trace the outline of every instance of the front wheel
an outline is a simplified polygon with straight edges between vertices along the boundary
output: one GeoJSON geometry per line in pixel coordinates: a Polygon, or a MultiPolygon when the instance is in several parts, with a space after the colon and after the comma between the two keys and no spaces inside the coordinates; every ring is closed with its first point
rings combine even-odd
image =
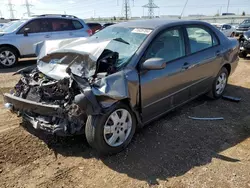
{"type": "Polygon", "coordinates": [[[0,66],[5,67],[3,68],[11,67],[16,64],[18,60],[18,56],[15,50],[11,48],[7,47],[1,47],[0,50],[0,66]]]}
{"type": "Polygon", "coordinates": [[[212,98],[217,99],[221,97],[224,93],[225,89],[227,85],[228,79],[229,74],[227,69],[224,67],[223,67],[218,74],[214,81],[212,86],[212,90],[211,92],[212,98]]]}
{"type": "Polygon", "coordinates": [[[135,132],[136,126],[136,121],[135,117],[133,113],[129,107],[123,104],[115,104],[114,108],[105,114],[96,116],[97,115],[89,116],[86,123],[85,133],[87,140],[90,145],[91,146],[96,149],[98,153],[103,154],[115,154],[123,150],[130,143],[135,132]]]}

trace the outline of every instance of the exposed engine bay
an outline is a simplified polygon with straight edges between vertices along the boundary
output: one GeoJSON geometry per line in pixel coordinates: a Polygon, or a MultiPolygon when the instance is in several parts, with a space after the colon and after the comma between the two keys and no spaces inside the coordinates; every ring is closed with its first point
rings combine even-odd
{"type": "Polygon", "coordinates": [[[34,110],[26,109],[12,109],[18,111],[24,118],[33,124],[33,127],[45,130],[54,134],[62,135],[67,134],[71,135],[76,134],[82,134],[84,131],[84,127],[87,116],[86,111],[82,109],[87,107],[83,99],[85,97],[84,93],[84,89],[92,87],[96,82],[104,77],[116,72],[115,64],[118,59],[118,53],[108,50],[104,50],[96,63],[96,69],[91,77],[86,77],[86,70],[85,64],[80,61],[77,61],[81,55],[72,53],[66,54],[53,54],[39,61],[48,61],[42,63],[50,63],[56,59],[57,56],[57,61],[63,60],[69,62],[70,56],[72,60],[65,70],[68,74],[68,76],[58,80],[50,77],[41,72],[38,67],[32,70],[22,70],[18,72],[22,74],[21,78],[14,88],[14,92],[13,95],[29,101],[46,105],[56,105],[64,110],[58,117],[53,114],[49,115],[44,115],[34,112],[34,110]],[[80,74],[76,75],[72,72],[77,71],[73,69],[74,64],[78,64],[77,69],[80,74]]]}

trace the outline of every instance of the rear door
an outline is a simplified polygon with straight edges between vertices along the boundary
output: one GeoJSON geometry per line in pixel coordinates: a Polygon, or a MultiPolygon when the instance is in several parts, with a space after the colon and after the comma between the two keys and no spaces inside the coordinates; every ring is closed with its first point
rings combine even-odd
{"type": "Polygon", "coordinates": [[[44,18],[42,19],[38,19],[32,20],[23,26],[17,33],[16,38],[16,42],[17,44],[21,54],[24,55],[33,55],[35,54],[35,50],[34,45],[35,44],[42,41],[48,40],[51,38],[50,25],[49,20],[44,18]],[[24,36],[24,32],[25,28],[29,28],[29,31],[27,36],[24,36]]]}
{"type": "Polygon", "coordinates": [[[193,79],[192,72],[186,69],[186,64],[187,60],[185,46],[185,40],[183,30],[181,27],[176,27],[178,28],[168,29],[159,34],[152,42],[146,52],[142,61],[143,62],[148,59],[156,57],[165,59],[166,63],[166,68],[162,70],[152,70],[146,71],[142,70],[140,73],[141,89],[141,100],[143,120],[146,123],[151,120],[163,114],[174,107],[179,105],[185,102],[189,99],[189,88],[193,79]]]}
{"type": "Polygon", "coordinates": [[[187,35],[189,42],[189,54],[187,62],[189,62],[189,69],[192,69],[193,75],[192,79],[193,85],[191,88],[191,97],[194,97],[209,90],[211,88],[214,78],[217,74],[218,68],[222,62],[222,56],[223,52],[221,50],[220,43],[218,39],[211,29],[206,26],[202,25],[191,25],[186,27],[187,35]]]}

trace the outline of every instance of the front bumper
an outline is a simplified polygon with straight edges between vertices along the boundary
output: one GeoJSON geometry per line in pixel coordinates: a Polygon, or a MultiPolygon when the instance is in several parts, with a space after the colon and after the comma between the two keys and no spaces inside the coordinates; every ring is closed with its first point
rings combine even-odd
{"type": "Polygon", "coordinates": [[[242,31],[244,30],[236,30],[235,35],[235,36],[239,36],[245,34],[243,33],[249,30],[246,30],[242,31]]]}
{"type": "Polygon", "coordinates": [[[67,118],[65,118],[65,114],[64,109],[57,105],[52,105],[35,102],[18,97],[5,93],[4,96],[4,100],[7,105],[12,112],[15,112],[20,114],[26,122],[28,122],[36,129],[45,131],[50,134],[55,134],[60,136],[64,136],[69,135],[68,122],[67,118]]]}
{"type": "Polygon", "coordinates": [[[13,108],[13,111],[23,111],[35,113],[42,115],[49,116],[63,117],[64,110],[58,105],[52,105],[35,102],[18,97],[15,96],[11,94],[5,93],[4,95],[4,99],[5,103],[9,103],[12,104],[13,108]]]}

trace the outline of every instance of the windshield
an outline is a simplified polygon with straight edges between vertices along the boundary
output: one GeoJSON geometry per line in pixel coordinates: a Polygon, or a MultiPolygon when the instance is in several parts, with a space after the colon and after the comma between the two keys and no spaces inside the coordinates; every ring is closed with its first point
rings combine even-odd
{"type": "Polygon", "coordinates": [[[129,60],[134,54],[146,38],[152,31],[151,29],[130,28],[118,27],[108,27],[100,31],[91,37],[92,40],[111,40],[111,41],[107,46],[105,49],[110,50],[114,52],[117,52],[119,56],[118,59],[117,64],[115,65],[118,69],[128,63],[129,60]]]}
{"type": "Polygon", "coordinates": [[[244,21],[239,25],[245,27],[250,27],[250,20],[246,20],[244,21]]]}
{"type": "Polygon", "coordinates": [[[25,22],[25,20],[22,20],[18,21],[14,21],[10,22],[4,26],[4,27],[0,29],[0,31],[8,33],[10,33],[14,31],[25,22]]]}

